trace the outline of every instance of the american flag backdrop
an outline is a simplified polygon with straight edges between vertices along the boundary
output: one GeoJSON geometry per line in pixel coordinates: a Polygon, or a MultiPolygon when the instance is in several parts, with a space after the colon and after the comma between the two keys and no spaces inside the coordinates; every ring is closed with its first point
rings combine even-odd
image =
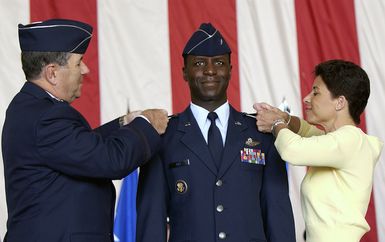
{"type": "MultiPolygon", "coordinates": [[[[232,77],[228,91],[229,101],[241,111],[252,112],[252,103],[263,101],[277,105],[285,98],[289,104],[293,114],[302,116],[302,98],[310,91],[313,80],[312,70],[315,64],[331,58],[342,58],[360,64],[367,72],[371,80],[371,96],[360,127],[370,134],[385,140],[385,120],[385,0],[11,0],[0,0],[0,75],[1,79],[0,96],[0,124],[4,122],[6,107],[25,81],[20,62],[17,25],[49,18],[70,18],[86,22],[94,26],[94,35],[84,60],[92,72],[86,77],[81,98],[73,104],[94,127],[125,113],[127,109],[164,108],[170,113],[180,113],[189,102],[188,87],[182,77],[182,50],[187,40],[202,22],[211,22],[221,31],[232,49],[232,77]]],[[[383,153],[376,167],[372,197],[367,216],[371,229],[361,241],[366,242],[385,242],[385,156],[383,153]]],[[[296,221],[297,242],[303,242],[304,224],[300,208],[299,186],[307,168],[288,166],[291,199],[296,221]]],[[[7,214],[4,189],[3,168],[0,164],[0,241],[4,237],[7,214]]],[[[126,192],[135,191],[133,187],[127,186],[126,192]]],[[[118,196],[121,183],[116,182],[118,196]]]]}

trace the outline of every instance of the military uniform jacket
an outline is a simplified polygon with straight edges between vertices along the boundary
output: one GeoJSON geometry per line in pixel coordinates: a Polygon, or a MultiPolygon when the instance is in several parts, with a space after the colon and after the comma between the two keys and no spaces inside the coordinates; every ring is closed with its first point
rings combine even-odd
{"type": "Polygon", "coordinates": [[[148,122],[141,118],[137,118],[130,124],[120,128],[117,119],[93,131],[86,120],[73,108],[66,102],[57,101],[49,96],[44,90],[32,83],[27,82],[11,102],[8,108],[2,134],[2,151],[4,164],[5,180],[8,214],[6,242],[113,242],[113,237],[112,233],[115,197],[115,190],[110,179],[119,179],[124,177],[151,156],[155,151],[160,141],[160,137],[148,122]]]}
{"type": "Polygon", "coordinates": [[[258,132],[256,128],[255,119],[246,116],[230,107],[230,112],[227,133],[221,166],[217,169],[212,159],[206,142],[189,108],[175,118],[171,119],[165,134],[162,138],[162,145],[158,157],[141,168],[137,197],[137,242],[165,242],[167,236],[166,221],[169,217],[170,242],[212,242],[217,241],[240,242],[295,242],[294,223],[290,200],[288,194],[288,186],[285,165],[274,147],[272,135],[258,132]],[[244,156],[246,153],[258,153],[257,159],[244,156]]]}

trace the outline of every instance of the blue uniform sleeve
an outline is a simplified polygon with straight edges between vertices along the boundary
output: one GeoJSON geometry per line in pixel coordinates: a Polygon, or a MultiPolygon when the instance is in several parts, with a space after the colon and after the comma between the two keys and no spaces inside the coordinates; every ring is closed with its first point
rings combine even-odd
{"type": "Polygon", "coordinates": [[[261,193],[261,203],[265,228],[265,232],[268,242],[296,242],[295,235],[294,221],[291,204],[289,196],[288,182],[285,164],[282,160],[272,142],[267,156],[267,160],[264,172],[263,185],[261,193]]]}
{"type": "Polygon", "coordinates": [[[124,177],[139,166],[151,158],[156,151],[160,141],[160,137],[156,131],[148,122],[143,119],[136,119],[128,125],[118,129],[109,127],[104,129],[102,133],[91,130],[88,124],[75,109],[69,106],[65,105],[51,109],[43,115],[36,126],[35,137],[35,143],[37,147],[38,153],[45,165],[64,174],[80,177],[95,178],[120,179],[124,177]]]}
{"type": "Polygon", "coordinates": [[[119,129],[120,128],[119,119],[120,118],[117,118],[99,127],[94,129],[94,131],[100,134],[103,138],[107,138],[111,133],[119,129]]]}
{"type": "Polygon", "coordinates": [[[136,242],[167,242],[167,207],[169,195],[165,172],[160,157],[158,156],[140,168],[137,196],[137,215],[136,238],[136,242]]]}

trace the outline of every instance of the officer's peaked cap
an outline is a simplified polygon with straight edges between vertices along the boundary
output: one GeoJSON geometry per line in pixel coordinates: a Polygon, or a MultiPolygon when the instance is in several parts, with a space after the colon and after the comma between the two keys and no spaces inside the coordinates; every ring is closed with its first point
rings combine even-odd
{"type": "Polygon", "coordinates": [[[32,23],[25,25],[19,24],[18,27],[20,48],[24,52],[34,51],[39,52],[64,52],[84,54],[88,46],[92,36],[92,32],[93,28],[89,25],[85,23],[73,20],[63,19],[51,19],[45,21],[32,23]]]}
{"type": "Polygon", "coordinates": [[[203,23],[196,32],[195,31],[188,41],[183,51],[183,56],[189,55],[206,56],[214,56],[226,54],[230,54],[231,52],[230,48],[221,34],[211,23],[203,23]]]}

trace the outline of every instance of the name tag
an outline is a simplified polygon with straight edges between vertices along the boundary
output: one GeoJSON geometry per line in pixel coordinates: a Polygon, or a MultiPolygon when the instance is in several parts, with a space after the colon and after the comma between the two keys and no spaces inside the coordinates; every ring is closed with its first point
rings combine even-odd
{"type": "Polygon", "coordinates": [[[185,159],[185,160],[177,162],[171,163],[169,164],[169,168],[177,168],[182,166],[186,166],[190,165],[190,163],[189,159],[185,159]]]}

